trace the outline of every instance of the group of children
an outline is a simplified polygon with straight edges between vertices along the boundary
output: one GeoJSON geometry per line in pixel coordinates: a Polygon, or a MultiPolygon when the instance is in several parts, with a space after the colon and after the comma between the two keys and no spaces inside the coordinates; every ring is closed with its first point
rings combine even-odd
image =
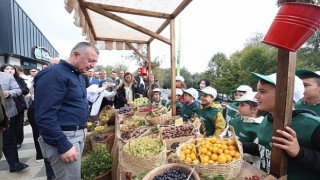
{"type": "Polygon", "coordinates": [[[200,131],[207,136],[216,136],[221,134],[229,124],[233,126],[237,136],[242,143],[244,152],[256,156],[255,162],[258,167],[268,173],[270,172],[271,154],[272,146],[282,149],[288,154],[288,179],[320,179],[320,116],[320,77],[320,71],[298,70],[295,78],[293,100],[296,106],[293,107],[292,124],[284,130],[276,130],[278,136],[273,136],[272,132],[273,120],[275,109],[276,84],[276,74],[272,74],[267,76],[252,72],[252,76],[258,80],[257,87],[257,92],[253,92],[251,87],[244,85],[239,86],[235,92],[235,100],[231,104],[224,106],[225,116],[224,118],[221,105],[214,102],[218,92],[213,88],[209,86],[199,90],[191,88],[187,89],[177,90],[177,108],[182,108],[178,112],[185,122],[195,114],[201,120],[203,125],[200,131]],[[183,96],[183,104],[179,101],[183,96]]]}

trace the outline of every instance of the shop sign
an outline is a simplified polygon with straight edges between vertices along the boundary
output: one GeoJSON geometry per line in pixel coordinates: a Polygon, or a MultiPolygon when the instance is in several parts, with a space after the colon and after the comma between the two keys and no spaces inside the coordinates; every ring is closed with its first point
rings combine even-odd
{"type": "Polygon", "coordinates": [[[46,48],[42,47],[35,47],[34,51],[34,55],[36,59],[42,59],[40,60],[50,61],[51,58],[52,60],[52,58],[49,52],[46,48]]]}
{"type": "Polygon", "coordinates": [[[21,60],[21,64],[24,68],[24,66],[29,67],[37,68],[37,63],[32,62],[24,60],[21,60]]]}

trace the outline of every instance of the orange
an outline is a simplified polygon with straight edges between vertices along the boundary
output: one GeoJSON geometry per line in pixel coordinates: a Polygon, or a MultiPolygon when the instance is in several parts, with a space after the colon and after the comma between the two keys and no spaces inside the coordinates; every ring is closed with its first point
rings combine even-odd
{"type": "Polygon", "coordinates": [[[188,157],[184,160],[187,162],[191,162],[193,160],[189,157],[188,157]]]}
{"type": "Polygon", "coordinates": [[[213,152],[214,147],[210,146],[212,147],[209,147],[208,151],[213,152]]]}
{"type": "Polygon", "coordinates": [[[232,146],[232,145],[236,144],[235,141],[231,140],[228,140],[227,143],[228,146],[232,146]]]}
{"type": "Polygon", "coordinates": [[[211,156],[211,160],[216,161],[218,158],[217,154],[212,154],[211,156]]]}
{"type": "Polygon", "coordinates": [[[181,151],[185,151],[187,149],[185,144],[181,149],[181,151]]]}
{"type": "Polygon", "coordinates": [[[193,160],[194,165],[195,164],[199,164],[199,160],[198,159],[194,159],[196,160],[193,160]]]}
{"type": "Polygon", "coordinates": [[[185,155],[184,154],[180,154],[179,157],[180,160],[185,160],[185,155]]]}
{"type": "Polygon", "coordinates": [[[227,162],[227,158],[224,156],[218,156],[218,161],[217,159],[218,163],[223,164],[227,162]]]}
{"type": "Polygon", "coordinates": [[[229,150],[225,149],[227,150],[224,150],[224,154],[229,154],[229,150]]]}
{"type": "Polygon", "coordinates": [[[196,160],[197,159],[195,154],[193,152],[192,154],[191,152],[190,157],[192,160],[196,160]]]}
{"type": "Polygon", "coordinates": [[[212,155],[211,151],[207,151],[206,154],[206,155],[210,157],[212,155]]]}
{"type": "Polygon", "coordinates": [[[235,153],[234,157],[237,158],[241,157],[240,156],[240,153],[239,152],[235,152],[235,153]]]}
{"type": "Polygon", "coordinates": [[[223,149],[218,149],[217,153],[220,154],[224,153],[223,152],[223,149]]]}
{"type": "Polygon", "coordinates": [[[212,137],[211,139],[210,137],[210,142],[213,144],[215,144],[217,141],[216,137],[212,137]]]}
{"type": "Polygon", "coordinates": [[[227,141],[222,141],[221,144],[223,145],[227,145],[227,141]]]}
{"type": "Polygon", "coordinates": [[[217,147],[213,147],[213,151],[211,152],[216,153],[218,152],[218,148],[217,147]]]}
{"type": "Polygon", "coordinates": [[[208,162],[209,164],[213,164],[215,162],[213,160],[209,160],[208,162]]]}
{"type": "Polygon", "coordinates": [[[201,154],[206,154],[207,153],[207,149],[206,148],[202,148],[201,150],[201,154]]]}
{"type": "Polygon", "coordinates": [[[185,154],[190,154],[191,153],[190,149],[186,149],[185,152],[185,154]]]}
{"type": "Polygon", "coordinates": [[[236,150],[236,147],[234,146],[228,146],[228,149],[231,150],[236,150]]]}
{"type": "Polygon", "coordinates": [[[229,155],[225,155],[226,158],[228,162],[232,161],[232,157],[229,155]]]}
{"type": "Polygon", "coordinates": [[[227,153],[233,157],[235,156],[235,151],[233,150],[229,150],[229,153],[227,153]]]}
{"type": "Polygon", "coordinates": [[[228,149],[228,146],[226,145],[221,145],[221,149],[226,150],[228,149]]]}

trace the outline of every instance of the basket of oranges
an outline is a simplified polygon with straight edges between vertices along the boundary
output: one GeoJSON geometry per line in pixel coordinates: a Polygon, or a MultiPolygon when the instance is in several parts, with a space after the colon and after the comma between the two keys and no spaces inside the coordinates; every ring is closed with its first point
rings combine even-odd
{"type": "Polygon", "coordinates": [[[213,137],[192,139],[183,144],[179,146],[176,152],[180,163],[196,168],[196,170],[202,178],[206,178],[209,176],[222,176],[226,179],[232,179],[236,177],[240,172],[243,160],[243,152],[242,147],[236,139],[234,132],[233,127],[230,126],[230,130],[232,133],[232,138],[225,138],[213,137]]]}

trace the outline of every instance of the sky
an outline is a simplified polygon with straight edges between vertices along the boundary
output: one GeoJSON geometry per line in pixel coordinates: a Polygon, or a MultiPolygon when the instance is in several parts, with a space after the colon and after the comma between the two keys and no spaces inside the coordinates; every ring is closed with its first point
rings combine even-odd
{"type": "MultiPolygon", "coordinates": [[[[176,19],[176,32],[179,32],[179,24],[181,24],[181,52],[180,56],[181,66],[186,67],[190,73],[194,73],[198,72],[200,73],[205,71],[210,60],[216,53],[221,52],[229,56],[235,52],[243,49],[247,39],[251,37],[256,33],[266,33],[278,10],[275,0],[230,0],[226,1],[208,0],[193,0],[176,19]]],[[[75,44],[81,41],[85,41],[85,36],[82,36],[82,30],[73,24],[73,14],[69,14],[65,9],[64,4],[64,0],[15,0],[46,37],[59,53],[63,57],[67,57],[75,44]]],[[[113,66],[117,63],[124,63],[129,65],[129,71],[134,72],[137,68],[136,63],[125,59],[125,56],[131,53],[131,51],[101,50],[98,63],[105,66],[109,65],[113,66]]],[[[155,39],[151,44],[151,59],[158,57],[163,61],[161,68],[166,68],[170,67],[170,46],[155,39]]],[[[161,35],[169,38],[169,31],[167,27],[161,35]]]]}

